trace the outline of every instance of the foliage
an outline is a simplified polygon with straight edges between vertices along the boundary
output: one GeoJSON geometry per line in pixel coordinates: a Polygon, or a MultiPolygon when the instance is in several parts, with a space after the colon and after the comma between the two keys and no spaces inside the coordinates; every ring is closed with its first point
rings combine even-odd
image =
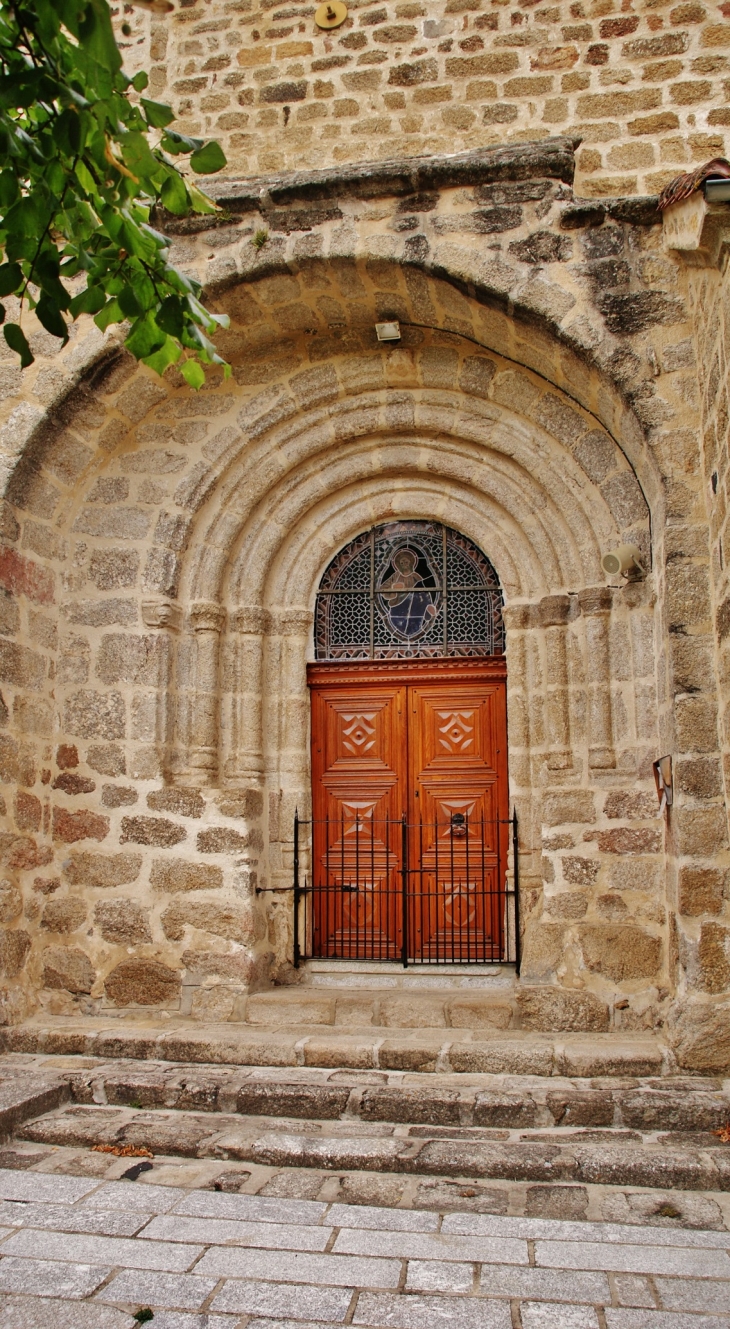
{"type": "Polygon", "coordinates": [[[193,172],[209,176],[227,164],[219,144],[186,137],[170,127],[174,117],[170,107],[143,97],[148,79],[144,71],[130,79],[123,73],[107,0],[0,0],[0,259],[0,298],[19,297],[19,320],[5,323],[6,309],[0,304],[5,340],[26,367],[34,360],[20,321],[24,305],[34,310],[43,328],[66,343],[69,322],[83,313],[92,315],[101,331],[115,323],[128,322],[127,349],[160,374],[185,354],[179,368],[189,384],[197,389],[204,381],[203,364],[223,364],[210,338],[225,318],[209,314],[200,301],[200,286],[169,263],[169,241],[150,224],[150,213],[156,204],[177,215],[215,212],[215,205],[179,172],[173,158],[186,155],[193,172]]]}

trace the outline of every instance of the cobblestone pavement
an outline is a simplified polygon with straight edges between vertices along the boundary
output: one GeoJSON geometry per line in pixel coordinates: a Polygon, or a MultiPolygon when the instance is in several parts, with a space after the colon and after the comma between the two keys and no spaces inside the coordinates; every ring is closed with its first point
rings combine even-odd
{"type": "Polygon", "coordinates": [[[730,1232],[399,1208],[264,1196],[158,1183],[144,1178],[113,1180],[7,1168],[0,1169],[0,1329],[136,1329],[139,1309],[151,1308],[155,1329],[317,1329],[349,1323],[371,1329],[634,1329],[725,1329],[730,1326],[730,1232]]]}

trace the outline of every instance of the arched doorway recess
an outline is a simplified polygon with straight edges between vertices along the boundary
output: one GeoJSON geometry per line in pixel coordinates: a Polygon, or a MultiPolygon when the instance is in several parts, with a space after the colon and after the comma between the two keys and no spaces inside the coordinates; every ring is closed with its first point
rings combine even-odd
{"type": "Polygon", "coordinates": [[[501,590],[494,568],[479,548],[460,533],[436,521],[400,520],[369,529],[352,540],[329,564],[319,584],[315,615],[315,661],[307,670],[312,702],[312,756],[313,812],[311,824],[311,881],[302,892],[305,907],[299,920],[302,953],[316,958],[414,963],[492,963],[511,958],[514,921],[508,918],[507,875],[509,849],[506,680],[501,590]]]}

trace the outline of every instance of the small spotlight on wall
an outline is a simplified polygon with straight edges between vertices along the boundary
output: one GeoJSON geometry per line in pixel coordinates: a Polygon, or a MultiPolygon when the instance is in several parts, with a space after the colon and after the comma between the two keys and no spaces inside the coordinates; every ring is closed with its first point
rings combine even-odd
{"type": "Polygon", "coordinates": [[[389,322],[376,323],[375,328],[378,341],[383,342],[390,342],[399,341],[401,338],[400,326],[398,321],[387,321],[389,322]]]}
{"type": "Polygon", "coordinates": [[[644,570],[640,562],[641,552],[635,545],[621,545],[616,549],[609,552],[602,559],[603,570],[608,574],[614,576],[619,574],[630,580],[638,580],[644,576],[644,570]]]}

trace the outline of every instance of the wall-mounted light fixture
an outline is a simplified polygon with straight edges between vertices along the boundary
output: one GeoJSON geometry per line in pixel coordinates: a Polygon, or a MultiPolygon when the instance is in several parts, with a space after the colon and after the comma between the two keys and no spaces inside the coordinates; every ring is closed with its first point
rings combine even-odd
{"type": "Polygon", "coordinates": [[[619,574],[629,580],[637,580],[643,578],[645,574],[640,560],[641,552],[637,546],[625,544],[603,556],[602,561],[603,570],[608,574],[613,576],[619,574]]]}
{"type": "Polygon", "coordinates": [[[399,341],[401,338],[400,326],[398,321],[387,321],[389,322],[376,323],[375,328],[378,341],[385,342],[399,341]]]}
{"type": "Polygon", "coordinates": [[[671,755],[666,755],[653,762],[653,770],[659,803],[659,812],[662,813],[666,807],[671,807],[673,803],[673,782],[672,759],[671,755]]]}

